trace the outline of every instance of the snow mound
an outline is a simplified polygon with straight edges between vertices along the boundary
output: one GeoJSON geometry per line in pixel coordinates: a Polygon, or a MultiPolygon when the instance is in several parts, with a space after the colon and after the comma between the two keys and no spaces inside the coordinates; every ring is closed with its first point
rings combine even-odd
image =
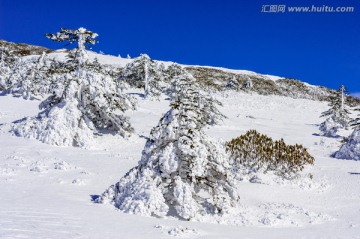
{"type": "Polygon", "coordinates": [[[295,177],[290,180],[282,177],[280,177],[273,172],[269,172],[265,173],[261,172],[252,172],[250,173],[245,170],[241,170],[241,173],[237,174],[239,175],[238,180],[245,182],[255,183],[267,185],[276,185],[286,187],[290,187],[303,190],[313,190],[319,192],[323,192],[327,191],[330,187],[328,180],[323,178],[319,179],[315,177],[314,179],[312,174],[299,174],[295,177]]]}
{"type": "Polygon", "coordinates": [[[343,144],[339,150],[334,154],[335,158],[341,159],[356,160],[360,160],[360,128],[356,128],[353,133],[348,137],[347,142],[343,144]]]}
{"type": "Polygon", "coordinates": [[[74,179],[72,182],[72,184],[82,186],[82,185],[86,185],[86,182],[82,179],[74,179]]]}
{"type": "Polygon", "coordinates": [[[32,163],[30,166],[29,170],[32,172],[40,173],[44,173],[48,171],[49,170],[47,166],[44,162],[40,161],[35,161],[37,162],[32,163]]]}
{"type": "Polygon", "coordinates": [[[202,220],[209,223],[213,223],[215,222],[221,224],[243,226],[277,227],[302,227],[311,224],[320,224],[335,220],[329,215],[315,212],[311,211],[299,206],[297,206],[291,203],[269,202],[265,203],[262,203],[256,206],[243,206],[234,211],[230,214],[220,217],[206,218],[209,220],[202,220]]]}
{"type": "Polygon", "coordinates": [[[11,155],[5,155],[4,160],[3,158],[4,164],[0,166],[0,175],[7,176],[15,176],[18,174],[25,174],[30,171],[31,175],[43,175],[46,173],[57,173],[58,175],[63,174],[70,170],[72,175],[89,175],[90,173],[78,167],[63,160],[56,158],[51,157],[37,158],[39,157],[30,158],[21,156],[19,155],[13,154],[11,155]]]}
{"type": "Polygon", "coordinates": [[[156,225],[155,228],[159,229],[163,232],[162,233],[175,237],[179,237],[186,238],[197,236],[200,234],[197,230],[188,228],[189,227],[183,227],[179,225],[175,227],[170,228],[162,225],[156,225]]]}
{"type": "Polygon", "coordinates": [[[61,161],[59,162],[55,162],[54,165],[54,169],[63,171],[67,171],[72,170],[77,168],[77,167],[70,164],[65,161],[61,161]]]}
{"type": "Polygon", "coordinates": [[[312,224],[319,224],[333,219],[330,216],[319,213],[316,213],[308,210],[301,207],[296,206],[292,204],[282,203],[266,203],[259,205],[259,209],[264,213],[260,216],[259,223],[268,226],[302,226],[307,223],[312,224]]]}
{"type": "Polygon", "coordinates": [[[1,166],[0,169],[0,176],[16,176],[17,174],[16,170],[12,168],[1,166]]]}

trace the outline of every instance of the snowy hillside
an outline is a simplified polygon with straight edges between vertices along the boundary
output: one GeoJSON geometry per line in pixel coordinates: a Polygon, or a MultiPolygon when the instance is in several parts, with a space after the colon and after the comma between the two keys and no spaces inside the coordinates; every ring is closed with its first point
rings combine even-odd
{"type": "MultiPolygon", "coordinates": [[[[223,89],[231,79],[236,79],[242,86],[248,76],[253,82],[253,86],[252,91],[262,95],[275,95],[288,96],[294,98],[300,98],[327,101],[335,91],[322,86],[316,86],[291,78],[256,73],[248,70],[236,70],[219,67],[205,66],[197,66],[183,65],[185,69],[192,73],[202,86],[212,91],[218,91],[223,89]]],[[[48,53],[48,59],[64,60],[67,53],[65,49],[54,51],[39,46],[35,46],[24,44],[17,44],[0,40],[0,46],[12,55],[28,58],[35,58],[40,56],[42,52],[48,53]]],[[[132,60],[130,59],[109,55],[99,54],[89,51],[89,56],[90,60],[97,58],[102,64],[106,64],[121,68],[122,68],[132,60]]],[[[360,99],[358,98],[349,96],[348,102],[352,107],[360,103],[360,99]]],[[[159,63],[163,63],[166,67],[174,62],[166,62],[158,60],[159,63]]]]}
{"type": "Polygon", "coordinates": [[[147,238],[151,236],[157,238],[170,238],[174,235],[190,238],[237,238],[241,237],[262,238],[357,238],[360,230],[360,216],[359,164],[355,161],[344,161],[328,157],[339,147],[338,139],[313,136],[318,131],[316,124],[320,123],[319,115],[326,107],[326,103],[297,99],[292,99],[276,96],[266,96],[243,94],[230,94],[226,96],[216,95],[224,104],[222,111],[228,118],[224,123],[209,130],[211,135],[219,139],[228,140],[243,133],[248,129],[256,129],[275,138],[283,137],[287,143],[303,143],[316,158],[315,165],[307,168],[304,174],[310,173],[314,176],[313,180],[297,181],[290,183],[286,181],[274,181],[270,178],[264,177],[261,183],[240,182],[238,186],[242,207],[238,218],[229,218],[227,222],[236,226],[188,222],[169,219],[158,219],[125,214],[116,210],[112,206],[95,204],[92,200],[111,184],[115,182],[129,169],[137,164],[147,135],[168,107],[168,100],[154,101],[140,100],[140,109],[129,113],[136,132],[128,141],[115,136],[98,137],[98,143],[103,149],[95,150],[86,150],[74,148],[50,146],[36,141],[11,136],[7,131],[9,123],[24,116],[34,115],[37,111],[37,101],[27,101],[9,96],[1,96],[0,103],[1,114],[0,121],[3,125],[0,137],[1,152],[0,181],[2,192],[0,208],[0,238],[147,238]]]}
{"type": "MultiPolygon", "coordinates": [[[[107,65],[118,74],[120,68],[130,68],[129,72],[123,71],[122,75],[130,86],[123,90],[112,77],[115,73],[94,63],[85,67],[100,67],[99,72],[95,73],[78,68],[50,75],[63,86],[51,88],[42,96],[37,94],[34,100],[26,100],[10,91],[0,95],[0,186],[1,192],[0,215],[0,238],[174,238],[360,238],[360,172],[359,161],[336,159],[330,156],[340,148],[342,138],[350,135],[352,129],[340,129],[337,137],[324,137],[319,134],[319,124],[324,120],[318,117],[329,107],[326,101],[333,91],[322,87],[316,87],[296,80],[254,73],[249,71],[197,66],[174,66],[169,62],[153,61],[145,54],[135,60],[87,52],[89,58],[74,56],[107,65]],[[132,168],[148,160],[151,169],[151,153],[158,153],[156,146],[162,146],[161,139],[178,133],[180,122],[192,117],[196,113],[201,116],[197,121],[188,121],[186,131],[200,142],[206,135],[213,138],[215,143],[206,145],[204,154],[209,160],[214,178],[224,181],[222,185],[234,187],[240,198],[229,213],[214,213],[200,217],[174,213],[176,206],[170,207],[161,215],[150,212],[146,214],[151,216],[132,215],[137,209],[124,211],[110,204],[97,203],[106,189],[117,182],[132,168]],[[216,152],[226,142],[243,134],[251,128],[276,140],[283,139],[287,145],[302,144],[315,159],[314,165],[305,165],[304,170],[291,179],[279,176],[270,170],[265,173],[236,171],[228,171],[226,158],[211,158],[210,152],[216,152]],[[219,124],[210,123],[216,113],[213,97],[223,104],[219,109],[226,118],[219,124]],[[177,73],[171,83],[155,72],[154,68],[162,70],[170,68],[177,73]],[[87,137],[95,147],[79,148],[80,136],[87,137]],[[160,126],[173,126],[171,133],[160,128],[151,131],[160,122],[160,126]],[[137,63],[146,65],[144,72],[133,72],[137,63]],[[43,113],[38,115],[40,102],[46,98],[43,113]],[[197,83],[205,93],[210,93],[209,97],[200,91],[191,91],[197,83]],[[234,174],[237,179],[233,185],[225,180],[234,174]],[[39,134],[46,139],[56,139],[56,144],[37,137],[39,134]],[[198,109],[187,115],[189,105],[198,109]],[[184,110],[183,118],[177,119],[179,110],[184,110]],[[148,89],[151,82],[146,80],[150,75],[154,89],[148,89]],[[144,73],[144,82],[135,80],[144,73]],[[73,130],[86,131],[84,135],[73,130]],[[187,101],[190,93],[193,101],[187,101]],[[150,137],[159,137],[159,142],[150,137]]],[[[21,55],[22,66],[35,68],[44,60],[37,52],[33,55],[21,55]]],[[[56,65],[69,59],[70,53],[62,50],[47,53],[46,58],[56,65]]],[[[206,201],[206,206],[217,203],[227,209],[226,198],[222,201],[223,192],[206,201]]],[[[144,181],[138,180],[145,185],[140,190],[140,197],[155,194],[144,181]]],[[[173,192],[186,202],[189,198],[185,192],[173,192]]],[[[34,88],[34,84],[26,86],[24,79],[18,87],[34,88]]],[[[38,83],[39,91],[47,86],[38,83]]],[[[207,194],[203,186],[199,193],[207,194]]],[[[86,29],[77,29],[88,35],[86,29]]],[[[127,185],[127,190],[131,191],[131,185],[127,185]]]]}

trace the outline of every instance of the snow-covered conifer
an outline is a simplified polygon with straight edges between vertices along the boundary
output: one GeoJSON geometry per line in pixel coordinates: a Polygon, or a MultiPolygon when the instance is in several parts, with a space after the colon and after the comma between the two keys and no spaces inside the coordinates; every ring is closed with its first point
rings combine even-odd
{"type": "Polygon", "coordinates": [[[196,85],[194,78],[188,74],[178,75],[174,80],[176,87],[175,95],[171,103],[171,108],[161,119],[158,125],[153,128],[144,149],[138,166],[132,169],[116,184],[112,186],[99,198],[97,202],[110,202],[124,212],[150,216],[153,215],[160,216],[173,215],[188,220],[201,220],[202,215],[226,214],[231,208],[236,207],[239,198],[233,183],[233,176],[230,172],[230,165],[223,147],[208,137],[204,132],[203,128],[216,119],[212,118],[204,120],[205,117],[213,117],[214,115],[204,115],[204,111],[199,106],[199,99],[209,100],[209,98],[203,97],[196,85]]]}
{"type": "Polygon", "coordinates": [[[6,56],[5,49],[6,48],[0,48],[0,91],[7,89],[8,79],[10,75],[11,71],[9,64],[5,61],[6,56]]]}
{"type": "Polygon", "coordinates": [[[253,88],[253,84],[251,78],[249,76],[245,76],[245,80],[243,84],[242,89],[246,91],[247,92],[248,92],[253,88]]]}
{"type": "Polygon", "coordinates": [[[20,58],[14,63],[12,71],[9,77],[8,82],[7,92],[19,96],[23,97],[25,99],[30,99],[38,97],[43,97],[49,93],[50,82],[46,74],[47,68],[45,61],[46,54],[44,53],[37,58],[35,58],[28,60],[24,60],[20,58]]]}
{"type": "Polygon", "coordinates": [[[182,66],[176,63],[172,63],[174,64],[169,65],[166,70],[165,72],[166,72],[165,74],[168,79],[168,81],[170,81],[176,77],[181,75],[188,74],[189,74],[182,66]]]}
{"type": "Polygon", "coordinates": [[[238,91],[239,91],[241,87],[240,88],[239,81],[235,78],[237,77],[231,77],[227,82],[224,87],[226,88],[224,89],[232,89],[238,91]]]}
{"type": "Polygon", "coordinates": [[[189,74],[181,65],[174,63],[167,67],[167,69],[163,72],[164,80],[164,81],[168,83],[168,86],[166,90],[165,88],[165,92],[170,98],[170,100],[174,100],[177,92],[175,83],[176,81],[176,77],[180,76],[181,75],[185,75],[189,74]]]}
{"type": "MultiPolygon", "coordinates": [[[[70,51],[68,59],[63,68],[53,75],[53,83],[51,87],[52,94],[45,100],[41,103],[40,108],[44,110],[36,117],[26,118],[17,122],[13,125],[12,130],[16,135],[29,138],[34,138],[46,143],[63,146],[92,147],[92,141],[95,133],[101,133],[103,129],[110,130],[119,134],[124,137],[133,131],[128,119],[122,113],[129,109],[134,109],[136,103],[133,97],[123,93],[119,83],[108,75],[102,73],[97,62],[92,63],[83,59],[84,54],[72,54],[77,51],[70,51]],[[76,69],[68,66],[76,63],[80,63],[76,69]],[[88,64],[94,66],[89,68],[88,64]]],[[[86,37],[80,37],[71,36],[69,41],[74,41],[77,39],[83,43],[78,46],[82,46],[87,42],[86,37]]],[[[80,33],[88,34],[89,31],[81,30],[80,33]]],[[[91,38],[89,43],[96,43],[91,38]]],[[[63,35],[56,34],[57,38],[63,35]]],[[[95,36],[95,33],[90,36],[95,36]]],[[[51,68],[52,71],[56,69],[51,68]]]]}
{"type": "MultiPolygon", "coordinates": [[[[337,158],[355,160],[360,160],[360,117],[357,117],[350,122],[354,129],[352,133],[346,140],[342,146],[340,148],[334,155],[337,158]]],[[[355,110],[360,111],[360,107],[355,110]]]]}
{"type": "Polygon", "coordinates": [[[58,80],[62,81],[58,86],[53,88],[53,94],[43,101],[40,106],[44,111],[40,113],[37,117],[27,118],[17,122],[13,126],[12,131],[18,136],[29,138],[34,138],[46,143],[62,146],[92,147],[93,133],[98,132],[103,129],[108,129],[118,133],[124,137],[128,136],[133,130],[127,118],[120,113],[130,109],[134,109],[136,103],[132,97],[123,93],[114,80],[110,77],[88,71],[83,76],[79,77],[77,73],[67,74],[58,80]]]}
{"type": "Polygon", "coordinates": [[[158,69],[157,63],[151,59],[148,55],[142,54],[131,62],[126,65],[122,72],[120,79],[128,83],[130,86],[144,89],[144,94],[145,98],[158,98],[161,93],[161,87],[160,83],[161,79],[161,75],[158,69]]]}
{"type": "Polygon", "coordinates": [[[338,123],[334,121],[333,117],[330,117],[325,120],[325,121],[320,124],[319,128],[322,133],[323,136],[330,137],[336,137],[337,135],[337,133],[340,127],[338,123]]]}
{"type": "Polygon", "coordinates": [[[330,100],[329,106],[331,108],[321,114],[321,117],[327,117],[327,118],[320,126],[320,130],[325,136],[329,136],[334,134],[335,133],[336,134],[337,129],[342,128],[346,128],[348,127],[351,120],[349,114],[350,116],[350,110],[349,110],[347,105],[346,104],[346,89],[344,86],[340,86],[339,90],[336,93],[330,100]]]}
{"type": "Polygon", "coordinates": [[[67,29],[65,28],[61,28],[61,30],[55,34],[48,33],[45,36],[54,41],[61,42],[66,41],[70,43],[68,44],[77,43],[78,45],[74,52],[75,53],[75,57],[79,62],[79,64],[83,64],[87,60],[88,56],[85,49],[90,47],[91,43],[93,45],[97,43],[98,42],[95,38],[99,35],[98,34],[81,27],[81,28],[74,30],[67,29]]]}
{"type": "Polygon", "coordinates": [[[356,127],[352,133],[346,140],[346,141],[335,154],[334,153],[335,158],[343,159],[356,160],[360,160],[360,127],[356,127]]]}

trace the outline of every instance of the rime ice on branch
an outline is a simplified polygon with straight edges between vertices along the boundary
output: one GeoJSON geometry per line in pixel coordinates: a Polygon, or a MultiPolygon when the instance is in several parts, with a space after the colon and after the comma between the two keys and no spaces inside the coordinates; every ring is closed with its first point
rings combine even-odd
{"type": "Polygon", "coordinates": [[[74,30],[67,29],[65,28],[61,28],[61,30],[55,34],[48,33],[45,36],[54,41],[61,42],[65,41],[70,43],[71,44],[75,42],[78,44],[77,49],[77,60],[78,58],[80,64],[86,63],[85,62],[88,57],[88,56],[85,49],[90,47],[91,44],[94,45],[99,42],[95,39],[98,35],[98,34],[81,27],[81,28],[74,30]]]}

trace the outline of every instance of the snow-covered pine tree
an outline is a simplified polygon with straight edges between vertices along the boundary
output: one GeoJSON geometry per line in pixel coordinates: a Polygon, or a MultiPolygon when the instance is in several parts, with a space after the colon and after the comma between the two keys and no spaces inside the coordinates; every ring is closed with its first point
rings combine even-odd
{"type": "Polygon", "coordinates": [[[345,129],[349,126],[349,122],[351,121],[350,115],[350,111],[346,103],[346,88],[342,85],[332,98],[331,98],[329,103],[330,109],[322,113],[320,117],[328,117],[323,123],[321,123],[319,128],[321,132],[322,132],[324,136],[335,136],[338,129],[341,128],[345,128],[345,129]]]}
{"type": "Polygon", "coordinates": [[[236,207],[239,199],[237,192],[234,186],[228,158],[223,147],[208,137],[204,132],[203,128],[223,115],[217,115],[218,110],[211,115],[204,115],[211,103],[204,104],[204,109],[198,106],[202,104],[199,100],[206,101],[210,99],[206,97],[198,89],[194,78],[188,74],[178,75],[174,80],[175,88],[175,96],[171,103],[171,108],[161,119],[158,125],[152,129],[139,162],[138,166],[132,169],[117,183],[109,188],[97,201],[103,203],[110,202],[124,212],[149,216],[153,215],[160,216],[172,215],[187,220],[201,220],[201,216],[208,215],[222,215],[228,213],[231,208],[236,207]],[[213,117],[209,119],[205,117],[213,117]]]}
{"type": "Polygon", "coordinates": [[[4,63],[10,67],[11,67],[14,62],[16,61],[17,57],[13,52],[6,47],[4,46],[3,45],[0,49],[0,56],[2,64],[4,63]]]}
{"type": "Polygon", "coordinates": [[[232,89],[238,91],[239,91],[241,87],[240,86],[238,79],[234,76],[230,78],[227,82],[224,87],[226,88],[224,89],[232,89]]]}
{"type": "Polygon", "coordinates": [[[180,65],[176,63],[174,63],[169,66],[166,69],[163,73],[164,81],[168,83],[168,86],[166,90],[165,88],[165,93],[169,96],[170,100],[174,100],[176,96],[177,90],[176,92],[176,87],[175,80],[177,76],[190,74],[180,65]]]}
{"type": "MultiPolygon", "coordinates": [[[[58,81],[52,85],[52,94],[45,100],[41,103],[40,108],[44,110],[36,117],[26,118],[16,122],[13,125],[12,130],[16,135],[24,137],[37,139],[45,143],[63,146],[75,146],[87,148],[93,146],[94,133],[100,133],[102,129],[111,130],[125,137],[134,130],[131,126],[127,117],[123,116],[121,113],[129,109],[134,109],[136,103],[133,97],[123,93],[119,83],[109,76],[93,70],[84,66],[90,61],[84,59],[87,55],[82,44],[78,43],[80,49],[74,51],[70,51],[65,67],[55,73],[54,79],[58,81]],[[85,54],[72,54],[83,50],[85,54]]],[[[69,42],[78,40],[83,44],[88,42],[83,34],[90,34],[92,37],[98,35],[94,33],[92,34],[80,27],[79,31],[68,30],[73,34],[79,33],[79,36],[71,35],[69,42]]],[[[58,32],[55,39],[63,37],[58,32]]],[[[89,39],[89,42],[94,44],[97,41],[89,39]]],[[[67,39],[65,35],[63,39],[67,39]]]]}
{"type": "Polygon", "coordinates": [[[45,63],[46,54],[44,53],[37,58],[34,58],[26,60],[19,58],[17,60],[14,64],[10,75],[7,82],[7,93],[10,93],[14,95],[23,97],[25,99],[32,99],[38,97],[43,97],[49,93],[50,82],[46,74],[47,68],[48,67],[45,63]]]}
{"type": "Polygon", "coordinates": [[[8,79],[10,75],[11,71],[9,64],[5,61],[6,56],[5,49],[3,46],[1,49],[0,47],[0,91],[6,90],[7,89],[8,79]]]}
{"type": "MultiPolygon", "coordinates": [[[[350,121],[350,125],[356,129],[356,128],[360,128],[360,114],[358,114],[358,116],[350,121]]],[[[360,107],[356,108],[355,107],[355,111],[360,111],[360,107]]]]}
{"type": "Polygon", "coordinates": [[[247,92],[248,92],[253,88],[253,84],[251,78],[249,76],[245,76],[245,80],[242,86],[242,89],[246,91],[247,92]]]}
{"type": "MultiPolygon", "coordinates": [[[[350,123],[353,128],[354,126],[354,129],[351,135],[347,138],[345,142],[340,148],[334,155],[336,158],[354,160],[360,160],[360,113],[357,118],[353,119],[350,123]]],[[[357,108],[356,111],[360,111],[360,108],[357,108]]]]}
{"type": "Polygon", "coordinates": [[[0,66],[3,66],[5,61],[4,60],[5,56],[4,47],[1,47],[0,50],[0,66]]]}
{"type": "Polygon", "coordinates": [[[157,71],[159,75],[160,79],[159,80],[159,86],[161,90],[161,91],[166,93],[169,88],[171,80],[170,81],[167,75],[167,69],[163,63],[159,63],[161,64],[157,64],[157,71]]]}
{"type": "Polygon", "coordinates": [[[140,88],[144,89],[144,94],[145,98],[158,98],[161,93],[161,87],[160,82],[162,77],[158,69],[157,63],[151,59],[148,55],[142,53],[139,57],[135,58],[132,62],[127,64],[123,70],[121,75],[120,80],[124,81],[133,87],[140,88]]]}
{"type": "Polygon", "coordinates": [[[95,45],[99,41],[95,39],[98,35],[98,34],[81,27],[75,30],[65,29],[67,28],[61,28],[61,30],[55,34],[48,33],[44,35],[46,36],[46,37],[54,41],[61,42],[67,41],[69,44],[76,43],[78,44],[77,48],[74,49],[74,53],[73,57],[78,61],[80,65],[84,63],[87,60],[88,56],[85,49],[90,47],[91,45],[95,45]]]}

